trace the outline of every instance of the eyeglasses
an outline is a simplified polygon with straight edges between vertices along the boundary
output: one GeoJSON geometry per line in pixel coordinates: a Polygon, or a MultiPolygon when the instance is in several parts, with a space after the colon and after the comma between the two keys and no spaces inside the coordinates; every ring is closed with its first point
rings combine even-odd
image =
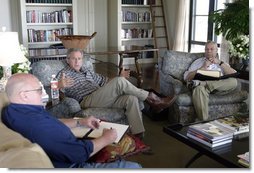
{"type": "Polygon", "coordinates": [[[70,59],[68,60],[75,61],[80,61],[84,58],[80,57],[74,58],[72,57],[67,59],[70,59]]]}
{"type": "Polygon", "coordinates": [[[27,90],[22,91],[25,92],[34,92],[35,91],[40,93],[41,95],[42,93],[43,88],[41,87],[37,89],[27,90]]]}

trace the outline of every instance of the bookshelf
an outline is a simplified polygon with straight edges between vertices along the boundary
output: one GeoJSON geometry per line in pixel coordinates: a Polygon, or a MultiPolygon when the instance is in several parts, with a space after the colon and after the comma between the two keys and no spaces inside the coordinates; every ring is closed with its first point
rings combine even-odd
{"type": "MultiPolygon", "coordinates": [[[[110,22],[109,29],[109,36],[110,40],[109,46],[113,47],[120,46],[132,46],[130,45],[144,46],[150,48],[154,48],[154,42],[152,24],[152,19],[151,15],[150,6],[146,0],[109,0],[109,18],[110,22]]],[[[139,62],[142,63],[151,63],[156,62],[155,53],[153,52],[146,52],[148,53],[141,54],[139,62]]],[[[124,64],[133,64],[132,60],[124,57],[124,64]]]]}
{"type": "Polygon", "coordinates": [[[77,34],[77,6],[75,0],[21,0],[20,3],[21,20],[22,30],[22,41],[25,46],[29,49],[36,48],[47,48],[51,45],[62,43],[59,39],[55,37],[55,32],[59,35],[68,35],[77,34]]]}

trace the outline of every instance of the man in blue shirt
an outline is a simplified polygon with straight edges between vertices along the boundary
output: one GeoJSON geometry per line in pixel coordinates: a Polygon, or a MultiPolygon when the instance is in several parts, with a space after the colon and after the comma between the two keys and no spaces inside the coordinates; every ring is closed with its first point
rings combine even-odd
{"type": "Polygon", "coordinates": [[[122,160],[110,163],[91,163],[87,162],[88,159],[104,147],[112,143],[117,137],[116,129],[104,129],[103,134],[101,137],[91,140],[80,140],[75,137],[69,128],[79,125],[84,125],[94,129],[99,127],[99,120],[92,116],[87,118],[77,120],[75,119],[61,119],[59,120],[50,115],[44,108],[41,100],[42,96],[42,91],[43,89],[36,77],[31,74],[21,74],[14,74],[8,81],[6,87],[6,93],[11,103],[3,110],[2,120],[8,127],[21,134],[32,142],[37,143],[41,146],[50,158],[54,166],[60,168],[68,167],[101,168],[142,168],[139,164],[122,160]]]}

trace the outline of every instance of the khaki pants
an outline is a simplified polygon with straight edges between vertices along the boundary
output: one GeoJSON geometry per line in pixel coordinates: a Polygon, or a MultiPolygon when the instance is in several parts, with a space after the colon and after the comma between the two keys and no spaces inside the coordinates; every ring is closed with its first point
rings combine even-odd
{"type": "Polygon", "coordinates": [[[215,81],[205,81],[206,84],[204,85],[200,85],[193,89],[192,98],[193,103],[197,116],[200,120],[207,120],[209,115],[208,116],[208,112],[209,94],[215,94],[222,95],[234,90],[237,86],[237,80],[234,78],[229,78],[227,79],[215,81]]]}
{"type": "Polygon", "coordinates": [[[80,104],[82,109],[83,108],[92,107],[115,108],[121,108],[126,109],[125,114],[127,117],[130,127],[132,134],[135,134],[140,133],[145,131],[142,119],[142,113],[140,109],[139,102],[139,100],[144,101],[148,96],[149,92],[138,88],[133,85],[127,80],[123,77],[116,77],[100,88],[91,94],[87,96],[85,96],[80,104]]]}

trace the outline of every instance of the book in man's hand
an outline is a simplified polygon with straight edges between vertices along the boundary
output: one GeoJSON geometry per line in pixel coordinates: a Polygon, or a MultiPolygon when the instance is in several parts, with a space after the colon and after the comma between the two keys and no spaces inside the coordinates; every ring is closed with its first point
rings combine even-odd
{"type": "Polygon", "coordinates": [[[221,75],[221,72],[220,71],[206,70],[198,70],[193,79],[196,80],[204,81],[209,80],[217,80],[226,79],[230,77],[238,77],[239,75],[239,73],[238,72],[230,74],[225,75],[221,75]]]}
{"type": "Polygon", "coordinates": [[[72,128],[71,129],[72,133],[78,138],[97,138],[101,136],[102,136],[104,127],[105,128],[108,129],[116,129],[117,133],[117,138],[114,142],[114,143],[118,143],[122,138],[124,134],[125,134],[129,127],[129,125],[120,124],[103,121],[101,121],[98,129],[92,129],[85,126],[80,126],[72,128]]]}

